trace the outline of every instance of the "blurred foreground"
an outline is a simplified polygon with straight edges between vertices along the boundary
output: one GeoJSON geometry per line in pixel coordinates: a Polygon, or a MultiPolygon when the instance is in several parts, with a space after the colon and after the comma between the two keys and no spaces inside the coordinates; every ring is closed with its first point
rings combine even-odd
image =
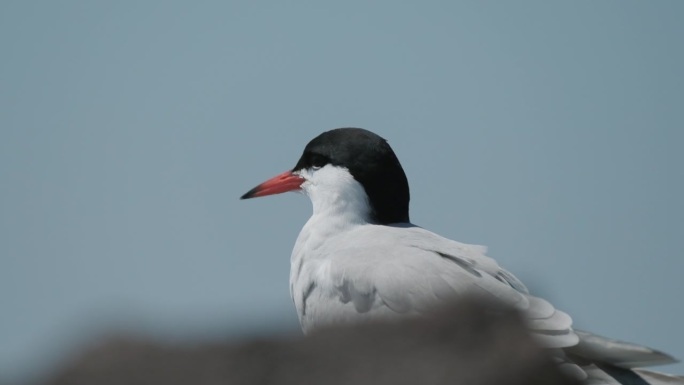
{"type": "Polygon", "coordinates": [[[537,346],[528,334],[517,313],[506,310],[494,312],[473,301],[465,301],[429,319],[331,328],[308,337],[252,340],[240,343],[217,343],[193,345],[166,344],[149,340],[125,337],[107,338],[88,348],[50,376],[37,383],[44,385],[61,385],[158,384],[162,385],[191,384],[197,385],[224,384],[374,384],[467,384],[471,385],[508,384],[574,384],[559,372],[546,352],[537,346]]]}

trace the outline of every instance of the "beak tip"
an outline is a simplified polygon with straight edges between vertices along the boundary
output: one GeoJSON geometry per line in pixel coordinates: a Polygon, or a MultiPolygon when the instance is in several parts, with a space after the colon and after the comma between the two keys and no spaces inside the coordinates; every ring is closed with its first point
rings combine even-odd
{"type": "Polygon", "coordinates": [[[240,197],[239,199],[241,200],[245,200],[248,199],[253,198],[256,191],[254,190],[256,189],[253,189],[249,191],[241,196],[240,197]]]}

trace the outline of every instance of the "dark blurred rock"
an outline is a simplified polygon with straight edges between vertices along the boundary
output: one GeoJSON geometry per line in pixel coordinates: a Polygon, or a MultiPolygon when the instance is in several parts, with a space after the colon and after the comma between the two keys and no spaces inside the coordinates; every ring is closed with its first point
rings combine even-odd
{"type": "Polygon", "coordinates": [[[44,385],[180,385],[271,384],[275,385],[326,384],[382,385],[421,384],[515,385],[520,384],[574,384],[561,375],[546,353],[535,345],[515,312],[499,311],[496,315],[473,302],[464,302],[435,318],[389,323],[368,324],[355,327],[332,328],[305,338],[260,340],[239,344],[220,343],[194,346],[173,346],[144,340],[115,338],[104,341],[86,352],[45,382],[44,385]]]}

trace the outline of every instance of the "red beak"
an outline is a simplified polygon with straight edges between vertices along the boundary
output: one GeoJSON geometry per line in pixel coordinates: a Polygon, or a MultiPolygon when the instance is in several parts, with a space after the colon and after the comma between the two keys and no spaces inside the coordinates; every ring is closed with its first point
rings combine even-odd
{"type": "Polygon", "coordinates": [[[300,190],[301,186],[304,181],[304,179],[299,176],[294,174],[290,171],[286,171],[260,184],[239,198],[242,199],[247,199],[282,193],[290,191],[300,190]]]}

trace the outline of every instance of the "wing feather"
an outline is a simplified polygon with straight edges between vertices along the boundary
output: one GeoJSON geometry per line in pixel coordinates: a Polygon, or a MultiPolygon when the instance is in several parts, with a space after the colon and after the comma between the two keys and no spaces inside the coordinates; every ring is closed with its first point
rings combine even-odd
{"type": "Polygon", "coordinates": [[[370,225],[359,227],[335,238],[316,252],[318,260],[308,261],[301,273],[305,279],[297,284],[304,296],[299,302],[300,320],[311,328],[315,328],[317,324],[342,320],[365,320],[401,314],[424,314],[439,305],[445,304],[465,295],[473,295],[502,302],[521,310],[526,316],[530,328],[546,346],[563,347],[575,345],[578,339],[571,327],[572,321],[568,315],[555,309],[548,301],[530,295],[524,285],[511,273],[503,269],[491,258],[485,255],[485,247],[460,243],[444,238],[419,227],[395,227],[370,225]]]}
{"type": "Polygon", "coordinates": [[[377,229],[365,228],[359,233],[350,232],[349,237],[339,242],[349,242],[345,245],[335,244],[332,248],[336,253],[332,267],[332,273],[342,302],[351,304],[361,313],[386,306],[388,313],[409,314],[423,314],[438,305],[465,295],[476,295],[500,301],[521,310],[527,317],[530,328],[546,346],[563,347],[575,345],[578,340],[571,327],[573,321],[567,314],[555,309],[548,301],[529,295],[526,287],[511,273],[503,269],[491,258],[484,255],[485,247],[460,243],[442,237],[418,227],[406,228],[394,228],[379,225],[377,229]]]}
{"type": "MultiPolygon", "coordinates": [[[[532,334],[541,344],[559,352],[564,352],[589,363],[593,362],[627,368],[676,362],[670,356],[652,349],[573,330],[571,317],[543,299],[531,295],[523,283],[485,254],[486,247],[464,244],[444,238],[418,227],[393,227],[368,225],[345,233],[316,251],[315,258],[297,268],[296,280],[291,284],[301,323],[305,333],[327,324],[352,322],[395,317],[399,315],[418,315],[427,313],[437,306],[452,302],[455,298],[473,294],[500,301],[518,309],[523,313],[532,334]]],[[[559,363],[579,378],[588,374],[593,383],[614,383],[612,378],[595,366],[580,367],[561,354],[559,363]]],[[[660,383],[679,383],[680,377],[663,378],[668,380],[660,383]]],[[[645,371],[642,376],[651,374],[645,371]]]]}

